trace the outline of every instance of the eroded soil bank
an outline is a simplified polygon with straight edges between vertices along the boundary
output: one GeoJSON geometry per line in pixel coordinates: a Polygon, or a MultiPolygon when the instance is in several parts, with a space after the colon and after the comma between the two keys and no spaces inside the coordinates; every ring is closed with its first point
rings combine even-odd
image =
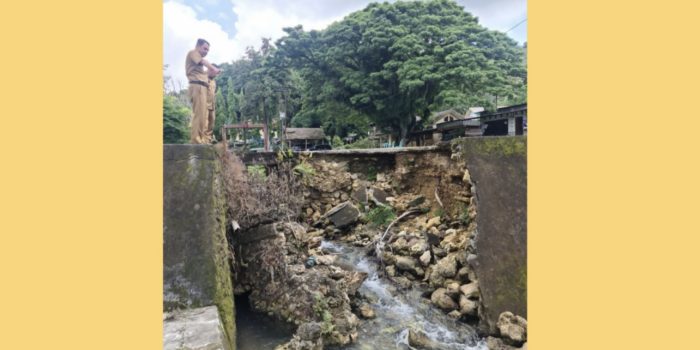
{"type": "MultiPolygon", "coordinates": [[[[482,196],[481,187],[490,187],[484,175],[499,176],[499,164],[510,165],[525,153],[517,144],[497,143],[478,150],[460,143],[427,152],[407,152],[388,155],[301,155],[287,159],[281,155],[280,164],[289,163],[266,175],[251,175],[255,170],[244,166],[237,160],[228,159],[224,168],[235,179],[229,179],[230,197],[239,196],[229,212],[232,223],[228,233],[232,254],[234,294],[248,296],[251,308],[291,327],[295,335],[278,349],[318,349],[339,347],[358,349],[386,348],[461,349],[487,348],[504,349],[526,347],[526,305],[517,304],[509,310],[502,308],[525,292],[525,270],[512,272],[524,278],[503,291],[484,288],[482,281],[491,278],[481,262],[480,243],[486,242],[481,207],[493,195],[482,196]],[[494,163],[477,164],[479,157],[494,158],[494,163]],[[243,185],[249,190],[237,193],[243,185]],[[496,296],[484,301],[486,294],[496,296]]],[[[500,174],[502,180],[515,181],[512,174],[500,174]]],[[[494,210],[488,209],[486,217],[494,221],[494,210]]],[[[508,231],[502,234],[514,237],[520,233],[508,231]]],[[[505,192],[521,187],[506,185],[505,192]]],[[[500,274],[498,266],[489,268],[495,274],[500,274]]],[[[501,250],[515,250],[509,246],[501,246],[501,250]]]]}

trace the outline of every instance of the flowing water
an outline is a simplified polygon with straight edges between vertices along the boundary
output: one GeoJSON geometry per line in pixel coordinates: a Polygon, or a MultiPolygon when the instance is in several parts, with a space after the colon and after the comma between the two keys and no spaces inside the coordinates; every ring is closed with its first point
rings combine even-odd
{"type": "MultiPolygon", "coordinates": [[[[479,340],[473,328],[450,318],[441,311],[430,304],[430,300],[421,296],[421,291],[415,289],[404,291],[398,290],[392,283],[378,274],[378,265],[359,248],[335,242],[323,241],[321,248],[325,253],[338,255],[336,264],[345,269],[365,272],[369,275],[359,289],[359,293],[363,295],[374,310],[377,318],[369,320],[362,320],[357,341],[341,349],[346,350],[366,350],[415,349],[408,344],[408,329],[424,332],[430,339],[439,343],[438,350],[488,350],[484,341],[479,340]]],[[[259,314],[251,312],[248,306],[237,303],[238,350],[272,350],[277,345],[285,342],[292,337],[290,331],[280,331],[266,318],[259,314]]]]}
{"type": "Polygon", "coordinates": [[[235,297],[236,317],[236,327],[237,335],[236,340],[237,350],[272,350],[278,345],[286,343],[292,336],[294,332],[289,326],[283,324],[264,314],[253,311],[248,301],[248,294],[235,297]]]}
{"type": "Polygon", "coordinates": [[[338,264],[344,268],[351,269],[368,273],[368,277],[358,291],[367,299],[375,312],[376,318],[363,321],[359,329],[358,342],[343,348],[356,350],[387,349],[413,349],[408,344],[408,329],[424,332],[430,339],[441,343],[440,349],[451,350],[487,350],[485,342],[479,340],[473,328],[450,318],[441,311],[431,305],[429,300],[421,296],[421,291],[415,289],[400,291],[389,281],[379,275],[377,263],[366,256],[361,249],[339,243],[324,241],[321,247],[326,252],[338,255],[338,264]]]}

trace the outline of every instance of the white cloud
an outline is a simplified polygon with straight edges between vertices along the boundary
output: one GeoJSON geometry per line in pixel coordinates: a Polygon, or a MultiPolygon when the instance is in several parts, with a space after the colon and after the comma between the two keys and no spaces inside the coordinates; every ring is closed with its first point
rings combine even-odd
{"type": "Polygon", "coordinates": [[[285,35],[281,28],[294,26],[300,24],[307,30],[314,29],[322,29],[333,22],[341,19],[350,13],[363,8],[367,5],[368,1],[364,0],[336,1],[311,0],[291,1],[266,0],[232,0],[233,11],[237,16],[235,41],[243,47],[251,46],[258,47],[262,37],[269,37],[274,40],[285,35]]]}
{"type": "Polygon", "coordinates": [[[188,51],[193,49],[198,38],[204,38],[211,43],[211,48],[207,59],[212,62],[229,62],[235,59],[242,53],[244,48],[239,46],[222,28],[219,24],[211,21],[197,18],[197,13],[190,7],[174,1],[169,1],[163,4],[163,58],[168,67],[164,74],[170,76],[184,87],[188,86],[185,74],[185,58],[188,51]]]}
{"type": "MultiPolygon", "coordinates": [[[[527,17],[527,0],[457,0],[458,3],[464,7],[466,11],[471,13],[479,18],[479,23],[487,28],[504,32],[514,26],[527,17]]],[[[526,29],[527,21],[508,34],[522,43],[526,40],[525,36],[527,32],[526,29]]]]}
{"type": "MultiPolygon", "coordinates": [[[[236,16],[235,33],[232,37],[218,23],[198,17],[198,13],[191,7],[180,2],[183,0],[169,0],[163,4],[164,14],[164,63],[170,65],[166,73],[186,86],[184,63],[186,53],[193,48],[197,38],[205,38],[212,44],[208,59],[216,63],[229,62],[242,56],[247,46],[259,47],[262,37],[269,37],[275,40],[284,35],[282,28],[302,24],[306,30],[321,29],[351,13],[366,7],[370,0],[294,0],[228,0],[231,12],[221,12],[219,7],[211,18],[221,18],[227,21],[236,16]]],[[[491,29],[505,31],[527,16],[527,0],[457,0],[468,11],[479,17],[481,23],[491,29]]],[[[509,34],[526,33],[526,22],[509,34]]],[[[200,3],[212,6],[226,0],[207,0],[200,3]]],[[[517,38],[521,42],[525,39],[517,38]]]]}

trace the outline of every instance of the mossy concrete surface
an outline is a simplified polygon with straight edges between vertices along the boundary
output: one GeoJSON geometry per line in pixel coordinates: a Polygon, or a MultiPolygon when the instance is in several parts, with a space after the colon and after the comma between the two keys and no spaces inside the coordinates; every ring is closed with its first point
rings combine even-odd
{"type": "Polygon", "coordinates": [[[219,314],[216,305],[202,308],[175,311],[171,313],[165,313],[163,323],[163,350],[230,350],[229,344],[225,334],[219,314]]]}
{"type": "Polygon", "coordinates": [[[231,349],[235,349],[235,315],[231,275],[228,260],[228,246],[225,234],[225,217],[226,207],[221,174],[221,166],[214,148],[207,145],[164,145],[163,230],[163,259],[164,275],[163,303],[164,312],[179,309],[190,309],[216,305],[231,349]]]}
{"type": "Polygon", "coordinates": [[[526,137],[485,137],[483,138],[466,138],[453,141],[452,148],[461,152],[476,188],[477,202],[477,219],[478,234],[476,244],[477,259],[472,263],[478,278],[484,307],[483,320],[493,333],[500,312],[509,311],[527,318],[527,142],[526,137]]]}

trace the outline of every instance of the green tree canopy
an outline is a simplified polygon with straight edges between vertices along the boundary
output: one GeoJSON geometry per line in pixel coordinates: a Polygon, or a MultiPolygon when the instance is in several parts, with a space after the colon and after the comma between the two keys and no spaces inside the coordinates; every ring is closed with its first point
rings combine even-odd
{"type": "Polygon", "coordinates": [[[497,100],[501,103],[517,103],[525,100],[525,69],[522,49],[503,33],[488,30],[478,24],[478,20],[453,1],[445,0],[373,3],[363,10],[351,14],[322,31],[304,31],[302,27],[285,28],[286,36],[277,41],[276,62],[299,71],[305,82],[301,117],[314,121],[314,114],[320,122],[329,122],[335,126],[341,123],[318,116],[341,105],[361,116],[366,116],[378,126],[391,129],[404,142],[408,133],[415,125],[417,115],[425,120],[433,112],[449,108],[464,110],[471,106],[493,107],[497,100]]]}

